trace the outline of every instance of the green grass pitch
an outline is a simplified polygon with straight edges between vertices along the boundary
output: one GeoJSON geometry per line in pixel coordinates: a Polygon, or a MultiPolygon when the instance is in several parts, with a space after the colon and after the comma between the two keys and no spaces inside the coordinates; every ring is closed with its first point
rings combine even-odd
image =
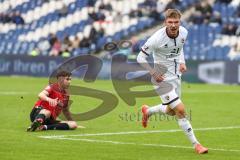
{"type": "MultiPolygon", "coordinates": [[[[240,123],[239,119],[240,111],[240,86],[234,85],[221,85],[189,84],[183,83],[182,93],[183,93],[182,99],[186,106],[192,125],[196,129],[195,133],[201,143],[210,148],[209,153],[205,155],[196,155],[184,133],[180,131],[175,119],[170,117],[157,117],[149,122],[149,127],[145,129],[141,127],[140,117],[137,116],[142,104],[154,105],[160,103],[159,97],[137,98],[136,106],[129,106],[119,98],[119,105],[111,112],[98,118],[77,123],[87,128],[71,131],[54,131],[27,133],[26,129],[30,124],[29,117],[29,113],[34,104],[37,99],[37,94],[48,84],[48,79],[44,78],[14,77],[0,77],[0,83],[1,87],[0,92],[1,111],[0,114],[1,119],[0,134],[0,160],[7,160],[13,159],[22,160],[44,160],[48,159],[81,160],[117,160],[191,160],[195,159],[214,160],[239,159],[240,155],[240,123]],[[41,138],[41,136],[49,136],[50,138],[41,138]],[[52,135],[59,136],[53,139],[52,135]],[[106,135],[100,133],[111,133],[106,135]],[[60,134],[65,136],[59,138],[60,134]]],[[[72,96],[73,103],[71,109],[72,113],[77,113],[89,111],[101,103],[101,101],[86,97],[80,96],[72,96]]],[[[112,85],[111,81],[104,81],[100,80],[93,83],[86,83],[79,80],[73,79],[72,84],[104,90],[117,95],[112,85]]]]}

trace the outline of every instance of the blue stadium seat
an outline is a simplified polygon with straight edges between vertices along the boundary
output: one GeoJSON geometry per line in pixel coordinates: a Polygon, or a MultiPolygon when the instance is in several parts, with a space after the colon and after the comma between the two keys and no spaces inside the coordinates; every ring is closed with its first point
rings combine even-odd
{"type": "Polygon", "coordinates": [[[46,1],[42,0],[32,0],[34,1],[29,1],[25,2],[22,4],[18,5],[14,8],[12,8],[12,10],[21,12],[22,13],[26,13],[31,10],[37,7],[38,6],[40,6],[46,1]]]}

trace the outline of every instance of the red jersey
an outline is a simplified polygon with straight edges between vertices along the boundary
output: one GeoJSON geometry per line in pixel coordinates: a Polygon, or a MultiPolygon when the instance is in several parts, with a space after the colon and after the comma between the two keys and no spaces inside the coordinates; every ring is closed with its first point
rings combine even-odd
{"type": "Polygon", "coordinates": [[[67,90],[61,90],[61,89],[57,83],[56,84],[52,84],[46,87],[45,89],[49,94],[49,96],[47,97],[54,99],[58,98],[58,101],[63,105],[50,106],[50,104],[46,101],[41,100],[41,99],[36,102],[34,107],[42,106],[45,109],[49,110],[51,113],[52,118],[55,120],[59,115],[62,111],[62,109],[67,107],[68,105],[69,98],[69,94],[65,91],[67,90]]]}

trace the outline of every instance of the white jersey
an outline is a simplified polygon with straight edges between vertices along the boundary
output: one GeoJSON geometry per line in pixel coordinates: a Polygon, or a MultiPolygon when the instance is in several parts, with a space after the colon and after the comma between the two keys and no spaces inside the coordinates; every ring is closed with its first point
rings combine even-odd
{"type": "Polygon", "coordinates": [[[180,77],[181,75],[180,71],[179,70],[179,64],[181,63],[185,63],[183,50],[183,46],[186,40],[188,32],[184,27],[180,26],[179,29],[179,33],[177,37],[173,39],[173,38],[168,37],[167,33],[166,32],[166,27],[164,27],[160,29],[151,36],[143,46],[140,50],[147,55],[153,54],[154,64],[159,64],[163,65],[167,68],[167,72],[163,75],[165,75],[165,79],[164,81],[172,80],[180,77]]]}

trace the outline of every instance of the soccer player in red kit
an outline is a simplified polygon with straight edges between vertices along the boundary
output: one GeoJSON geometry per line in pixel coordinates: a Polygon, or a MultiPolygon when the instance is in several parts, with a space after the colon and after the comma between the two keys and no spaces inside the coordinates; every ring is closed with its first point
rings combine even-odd
{"type": "Polygon", "coordinates": [[[30,114],[30,118],[32,123],[30,127],[26,130],[28,131],[43,130],[64,130],[75,129],[77,128],[77,124],[72,118],[69,109],[69,104],[68,106],[69,99],[69,95],[67,90],[70,85],[71,79],[71,73],[64,71],[60,71],[62,72],[57,73],[56,78],[57,78],[57,82],[49,85],[42,91],[38,94],[39,99],[35,104],[30,114]],[[66,117],[67,121],[60,121],[56,120],[58,116],[59,116],[62,111],[65,117],[66,117]]]}

